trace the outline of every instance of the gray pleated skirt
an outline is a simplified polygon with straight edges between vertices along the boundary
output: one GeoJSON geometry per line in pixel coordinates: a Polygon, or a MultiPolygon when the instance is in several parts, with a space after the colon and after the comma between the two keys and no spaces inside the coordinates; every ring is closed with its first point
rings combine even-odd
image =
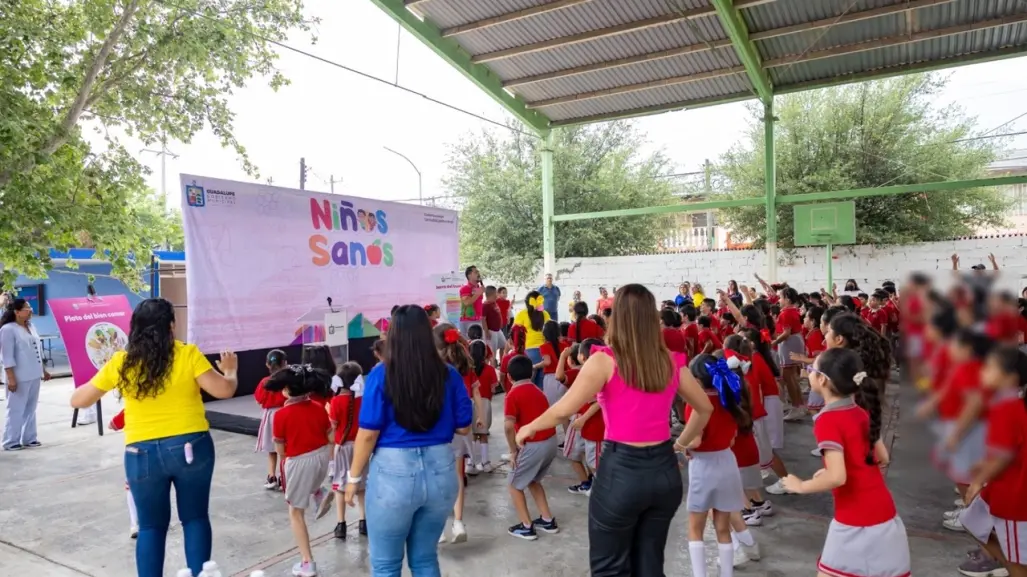
{"type": "Polygon", "coordinates": [[[688,481],[687,508],[689,512],[699,513],[714,510],[725,512],[739,512],[744,507],[742,478],[734,454],[730,449],[711,452],[691,452],[692,458],[688,462],[688,481]]]}
{"type": "Polygon", "coordinates": [[[566,387],[556,378],[555,374],[545,374],[543,378],[543,391],[548,401],[550,406],[553,406],[556,402],[560,400],[566,391],[566,387]]]}
{"type": "Polygon", "coordinates": [[[800,355],[805,355],[805,344],[801,335],[795,335],[793,334],[779,344],[777,352],[780,366],[796,366],[802,363],[791,359],[790,353],[796,353],[800,355]]]}
{"type": "Polygon", "coordinates": [[[260,423],[258,427],[255,452],[268,453],[272,453],[276,451],[273,439],[273,420],[278,408],[264,408],[260,423]]]}
{"type": "MultiPolygon", "coordinates": [[[[354,452],[354,444],[351,440],[341,445],[335,445],[335,453],[330,466],[330,472],[332,483],[332,489],[336,491],[341,491],[345,490],[350,469],[352,464],[354,452]]],[[[366,480],[363,480],[359,485],[361,489],[364,487],[366,480]]]]}
{"type": "Polygon", "coordinates": [[[471,456],[473,451],[472,437],[470,433],[463,435],[455,434],[451,444],[455,457],[458,461],[471,456]]]}
{"type": "Polygon", "coordinates": [[[902,520],[897,516],[887,522],[867,527],[858,527],[842,524],[835,520],[831,521],[821,557],[818,562],[818,570],[831,576],[844,577],[908,577],[911,573],[910,553],[906,531],[902,520]]]}

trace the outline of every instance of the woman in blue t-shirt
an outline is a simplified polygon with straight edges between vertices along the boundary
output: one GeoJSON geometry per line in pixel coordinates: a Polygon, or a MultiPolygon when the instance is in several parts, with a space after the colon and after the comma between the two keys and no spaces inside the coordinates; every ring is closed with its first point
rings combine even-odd
{"type": "Polygon", "coordinates": [[[416,305],[404,305],[393,313],[382,361],[366,376],[353,459],[346,485],[346,502],[352,505],[366,472],[366,514],[373,577],[400,577],[405,550],[409,549],[408,565],[414,577],[439,575],[437,544],[458,494],[458,482],[451,443],[455,435],[469,432],[473,417],[473,407],[462,377],[454,368],[445,364],[437,352],[430,322],[423,308],[416,305]]]}

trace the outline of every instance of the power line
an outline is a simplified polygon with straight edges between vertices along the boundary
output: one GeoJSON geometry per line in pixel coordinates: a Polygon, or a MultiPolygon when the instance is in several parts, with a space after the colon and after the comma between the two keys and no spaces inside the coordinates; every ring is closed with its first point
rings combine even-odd
{"type": "MultiPolygon", "coordinates": [[[[236,27],[229,27],[234,31],[245,34],[262,41],[292,52],[304,56],[382,84],[420,97],[433,103],[495,125],[527,136],[536,137],[537,135],[508,125],[435,98],[423,93],[397,84],[393,82],[353,68],[317,55],[266,37],[248,30],[236,27]]],[[[175,4],[166,0],[157,0],[161,3],[198,16],[220,25],[224,25],[223,21],[205,13],[175,4]]]]}

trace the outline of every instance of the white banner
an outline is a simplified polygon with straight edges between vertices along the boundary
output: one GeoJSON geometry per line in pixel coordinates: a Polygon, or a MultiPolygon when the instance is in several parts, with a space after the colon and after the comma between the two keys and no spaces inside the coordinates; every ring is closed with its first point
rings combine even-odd
{"type": "Polygon", "coordinates": [[[440,317],[439,322],[446,322],[457,325],[461,315],[461,302],[458,290],[468,282],[463,272],[452,272],[448,273],[431,275],[431,282],[434,287],[434,298],[432,302],[440,307],[440,317]]]}
{"type": "Polygon", "coordinates": [[[434,271],[458,269],[457,213],[448,210],[187,175],[182,175],[183,215],[187,259],[188,339],[206,353],[228,348],[239,351],[281,346],[302,342],[302,326],[295,320],[332,297],[334,305],[363,315],[366,324],[388,316],[392,305],[434,301],[437,287],[429,280],[434,271]]]}

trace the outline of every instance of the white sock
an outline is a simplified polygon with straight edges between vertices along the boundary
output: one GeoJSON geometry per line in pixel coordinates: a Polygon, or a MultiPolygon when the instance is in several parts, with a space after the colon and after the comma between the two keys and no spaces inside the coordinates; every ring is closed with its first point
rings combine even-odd
{"type": "Polygon", "coordinates": [[[688,545],[693,577],[706,577],[706,566],[704,545],[703,541],[689,541],[688,545]]]}
{"type": "Polygon", "coordinates": [[[719,577],[733,577],[733,559],[734,549],[731,544],[722,544],[718,543],[718,553],[720,565],[719,577]]]}
{"type": "Polygon", "coordinates": [[[732,543],[733,548],[737,550],[738,549],[739,549],[741,545],[736,533],[732,531],[731,535],[732,543]]]}
{"type": "Polygon", "coordinates": [[[126,491],[127,498],[127,502],[129,514],[131,527],[138,527],[138,520],[137,509],[134,500],[130,491],[126,491]]]}
{"type": "Polygon", "coordinates": [[[735,540],[735,539],[741,543],[746,546],[751,547],[755,545],[754,538],[749,529],[745,529],[743,532],[732,533],[732,539],[735,540]]]}
{"type": "Polygon", "coordinates": [[[476,454],[480,454],[480,442],[476,440],[472,442],[472,452],[471,461],[473,465],[475,460],[474,457],[476,454]]]}
{"type": "Polygon", "coordinates": [[[482,464],[489,462],[489,447],[487,441],[480,442],[480,450],[481,460],[482,464]]]}

